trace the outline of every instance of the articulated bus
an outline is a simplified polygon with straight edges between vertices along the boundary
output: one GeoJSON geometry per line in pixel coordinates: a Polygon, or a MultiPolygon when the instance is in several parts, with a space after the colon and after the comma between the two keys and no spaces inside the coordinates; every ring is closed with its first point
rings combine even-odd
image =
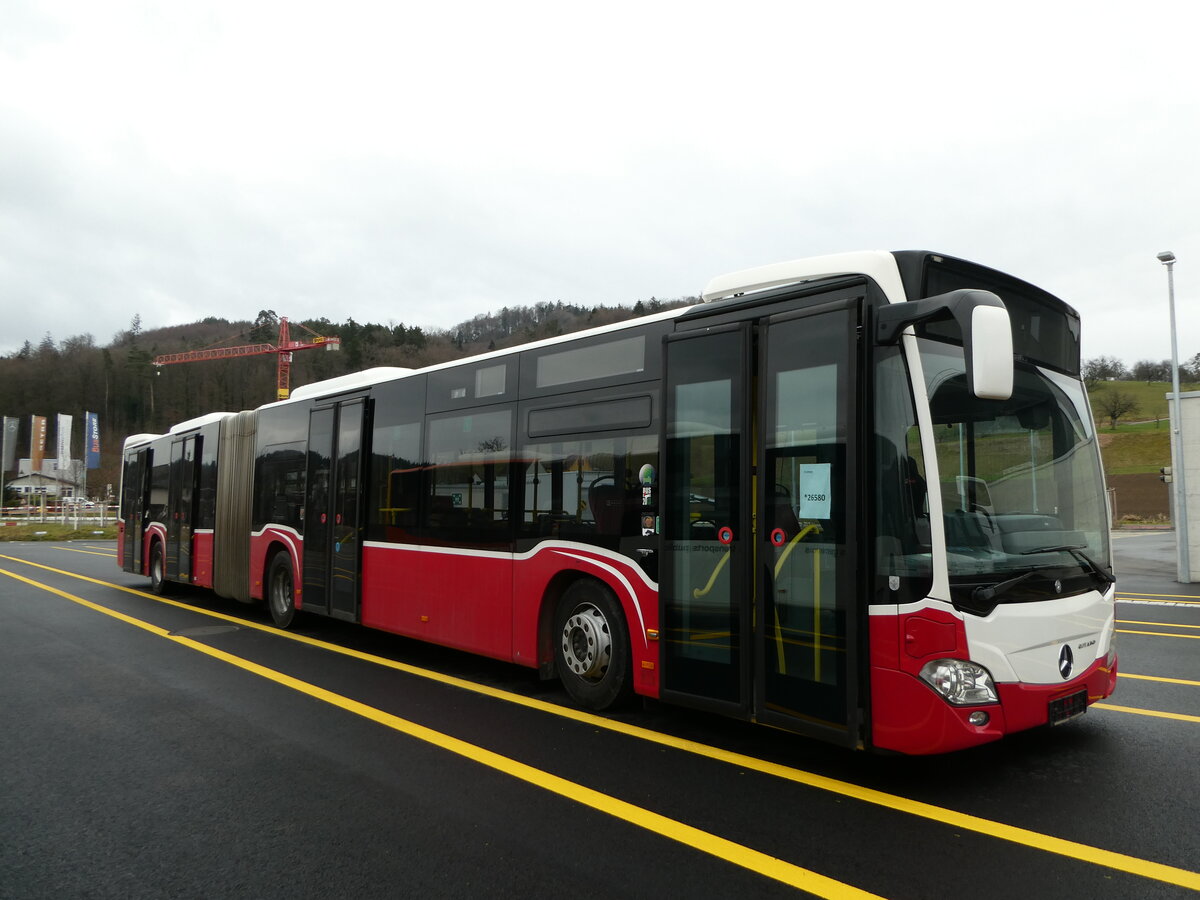
{"type": "Polygon", "coordinates": [[[300,609],[516,663],[561,681],[575,704],[602,711],[636,694],[771,725],[855,748],[923,755],[972,747],[1013,732],[1072,719],[1115,688],[1114,591],[1105,489],[1092,416],[1080,376],[1080,319],[1071,307],[1043,290],[994,270],[943,255],[909,251],[850,253],[767,266],[714,278],[697,305],[420,370],[375,369],[297,388],[291,398],[244,412],[213,414],[125,441],[121,510],[121,566],[161,591],[172,581],[208,587],[223,597],[264,605],[282,629],[300,609]]]}

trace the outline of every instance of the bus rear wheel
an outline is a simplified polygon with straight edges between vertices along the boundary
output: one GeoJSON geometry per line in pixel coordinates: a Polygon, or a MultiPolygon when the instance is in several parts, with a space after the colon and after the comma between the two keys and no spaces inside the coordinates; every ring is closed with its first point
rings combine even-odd
{"type": "Polygon", "coordinates": [[[162,541],[155,540],[151,547],[149,571],[151,592],[156,595],[161,596],[166,592],[165,563],[165,557],[162,541]]]}
{"type": "Polygon", "coordinates": [[[631,659],[628,632],[620,605],[607,587],[591,579],[582,579],[569,586],[558,603],[554,628],[556,669],[567,692],[580,706],[595,710],[609,709],[628,699],[632,692],[631,659]]]}
{"type": "Polygon", "coordinates": [[[290,625],[296,613],[293,572],[290,558],[287,552],[279,552],[273,557],[268,570],[268,578],[267,605],[273,621],[278,628],[284,629],[290,625]]]}

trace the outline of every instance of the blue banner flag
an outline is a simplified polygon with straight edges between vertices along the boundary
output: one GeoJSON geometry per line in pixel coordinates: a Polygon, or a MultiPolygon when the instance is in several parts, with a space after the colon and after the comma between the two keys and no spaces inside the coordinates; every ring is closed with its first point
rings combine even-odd
{"type": "Polygon", "coordinates": [[[85,465],[87,469],[100,468],[100,437],[97,413],[85,412],[85,465]]]}

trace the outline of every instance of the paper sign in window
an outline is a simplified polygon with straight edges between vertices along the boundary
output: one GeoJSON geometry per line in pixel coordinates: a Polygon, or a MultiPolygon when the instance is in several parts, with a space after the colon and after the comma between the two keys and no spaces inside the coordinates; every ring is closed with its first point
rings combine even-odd
{"type": "Polygon", "coordinates": [[[813,519],[826,520],[831,517],[831,465],[827,463],[807,463],[800,466],[799,500],[797,507],[797,518],[802,519],[813,519]]]}

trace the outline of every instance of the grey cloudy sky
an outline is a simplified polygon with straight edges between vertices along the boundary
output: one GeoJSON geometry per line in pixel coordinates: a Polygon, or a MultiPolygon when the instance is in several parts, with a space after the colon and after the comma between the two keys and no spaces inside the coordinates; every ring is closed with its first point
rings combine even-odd
{"type": "Polygon", "coordinates": [[[712,274],[785,259],[857,249],[933,249],[983,262],[1040,284],[1075,305],[1084,317],[1084,356],[1163,359],[1170,355],[1165,273],[1154,254],[1174,250],[1181,357],[1200,353],[1200,180],[1196,160],[1200,97],[1193,5],[1180,3],[743,3],[364,2],[0,0],[0,353],[88,332],[104,345],[137,314],[146,329],[213,316],[249,320],[265,307],[295,319],[321,316],[439,328],[502,306],[560,300],[593,305],[697,294],[712,274]]]}

